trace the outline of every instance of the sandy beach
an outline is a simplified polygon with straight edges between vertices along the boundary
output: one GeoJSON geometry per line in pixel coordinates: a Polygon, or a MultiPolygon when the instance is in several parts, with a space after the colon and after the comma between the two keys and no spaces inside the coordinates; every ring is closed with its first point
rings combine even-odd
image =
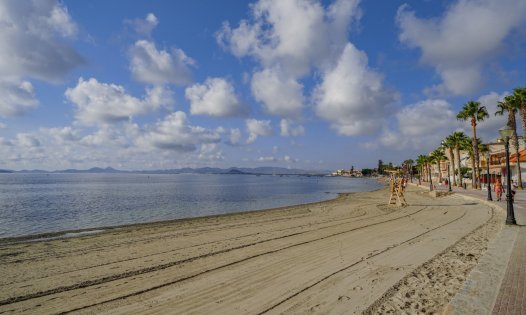
{"type": "Polygon", "coordinates": [[[0,314],[110,313],[115,314],[291,314],[426,313],[439,313],[456,292],[502,226],[503,211],[485,203],[457,195],[434,198],[420,188],[409,186],[406,196],[409,207],[387,207],[388,189],[365,193],[343,194],[331,201],[256,212],[122,227],[81,237],[36,241],[0,241],[0,314]]]}

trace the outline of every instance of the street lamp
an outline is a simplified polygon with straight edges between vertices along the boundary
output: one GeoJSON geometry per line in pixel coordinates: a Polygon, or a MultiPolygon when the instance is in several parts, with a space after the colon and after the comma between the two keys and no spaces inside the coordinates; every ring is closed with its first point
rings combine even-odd
{"type": "Polygon", "coordinates": [[[513,133],[513,129],[508,126],[506,126],[500,129],[499,128],[499,133],[502,140],[504,140],[505,147],[506,163],[507,188],[506,192],[507,208],[507,212],[506,225],[515,225],[516,221],[514,216],[514,212],[512,199],[511,184],[511,174],[509,156],[509,140],[513,133]]]}
{"type": "Polygon", "coordinates": [[[487,199],[488,201],[492,201],[491,187],[490,170],[489,164],[490,160],[490,153],[488,152],[486,152],[485,157],[486,155],[487,173],[487,186],[488,194],[487,199]]]}

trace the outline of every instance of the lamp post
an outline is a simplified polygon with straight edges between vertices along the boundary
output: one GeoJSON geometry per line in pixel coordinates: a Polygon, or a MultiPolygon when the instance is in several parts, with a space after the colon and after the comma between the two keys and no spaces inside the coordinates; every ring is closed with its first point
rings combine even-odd
{"type": "Polygon", "coordinates": [[[448,191],[451,192],[452,190],[451,182],[450,173],[450,166],[448,161],[447,165],[448,177],[448,191]]]}
{"type": "Polygon", "coordinates": [[[491,185],[490,172],[489,162],[490,160],[490,154],[488,151],[485,156],[486,156],[487,172],[487,186],[488,194],[487,199],[488,201],[492,201],[491,185]]]}
{"type": "Polygon", "coordinates": [[[516,223],[514,213],[512,197],[511,188],[511,175],[509,155],[509,140],[513,133],[513,129],[508,126],[499,129],[500,138],[504,140],[505,147],[506,163],[506,169],[507,183],[506,192],[507,208],[507,212],[506,225],[515,225],[516,223]]]}

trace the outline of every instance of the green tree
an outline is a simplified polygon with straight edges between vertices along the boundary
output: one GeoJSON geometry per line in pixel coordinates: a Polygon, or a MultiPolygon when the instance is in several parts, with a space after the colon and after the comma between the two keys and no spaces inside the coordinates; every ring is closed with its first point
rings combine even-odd
{"type": "MultiPolygon", "coordinates": [[[[452,138],[452,135],[451,135],[447,137],[442,141],[442,146],[446,149],[448,150],[449,156],[450,172],[452,176],[452,185],[457,185],[456,177],[455,172],[455,158],[454,153],[453,151],[455,147],[455,143],[452,138]]],[[[451,181],[450,177],[449,179],[448,177],[448,181],[451,181]]]]}
{"type": "MultiPolygon", "coordinates": [[[[505,112],[508,115],[507,124],[513,131],[512,141],[517,157],[521,156],[520,155],[519,145],[517,132],[516,113],[520,110],[521,106],[521,99],[514,94],[505,97],[503,101],[497,103],[497,110],[495,113],[495,115],[503,116],[505,112]]],[[[520,161],[520,158],[518,158],[516,166],[518,177],[519,190],[523,190],[520,161]]]]}
{"type": "Polygon", "coordinates": [[[404,161],[403,164],[407,166],[407,170],[409,173],[411,183],[412,181],[413,172],[412,172],[414,161],[412,159],[408,159],[404,161]]]}
{"type": "Polygon", "coordinates": [[[525,87],[521,87],[519,88],[515,88],[514,91],[513,96],[515,100],[518,104],[518,106],[520,110],[522,120],[523,134],[523,139],[526,139],[526,89],[525,87]]]}
{"type": "Polygon", "coordinates": [[[432,161],[432,165],[436,163],[438,167],[438,175],[439,173],[438,180],[440,182],[442,182],[442,177],[440,161],[447,160],[447,158],[442,147],[440,147],[431,152],[430,156],[432,161]]]}
{"type": "Polygon", "coordinates": [[[473,172],[473,182],[475,183],[474,188],[478,188],[476,174],[478,174],[478,170],[477,166],[479,163],[478,151],[478,147],[476,141],[477,138],[476,131],[477,122],[482,121],[489,116],[489,115],[485,106],[481,106],[480,102],[470,101],[464,104],[462,109],[457,115],[457,119],[464,121],[470,120],[473,133],[472,141],[472,145],[474,150],[475,159],[475,168],[473,172]]]}
{"type": "Polygon", "coordinates": [[[469,139],[463,132],[453,132],[448,138],[449,140],[452,144],[455,150],[457,169],[456,171],[458,176],[457,186],[462,187],[463,185],[463,177],[461,173],[461,167],[460,150],[464,148],[465,144],[469,139]]]}

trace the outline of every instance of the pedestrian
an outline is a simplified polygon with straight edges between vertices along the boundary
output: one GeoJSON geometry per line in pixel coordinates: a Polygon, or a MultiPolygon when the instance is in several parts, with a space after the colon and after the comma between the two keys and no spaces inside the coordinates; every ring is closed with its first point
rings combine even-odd
{"type": "Polygon", "coordinates": [[[501,182],[499,181],[498,181],[495,183],[494,190],[497,196],[497,201],[501,201],[501,199],[503,191],[503,187],[501,182]]]}

